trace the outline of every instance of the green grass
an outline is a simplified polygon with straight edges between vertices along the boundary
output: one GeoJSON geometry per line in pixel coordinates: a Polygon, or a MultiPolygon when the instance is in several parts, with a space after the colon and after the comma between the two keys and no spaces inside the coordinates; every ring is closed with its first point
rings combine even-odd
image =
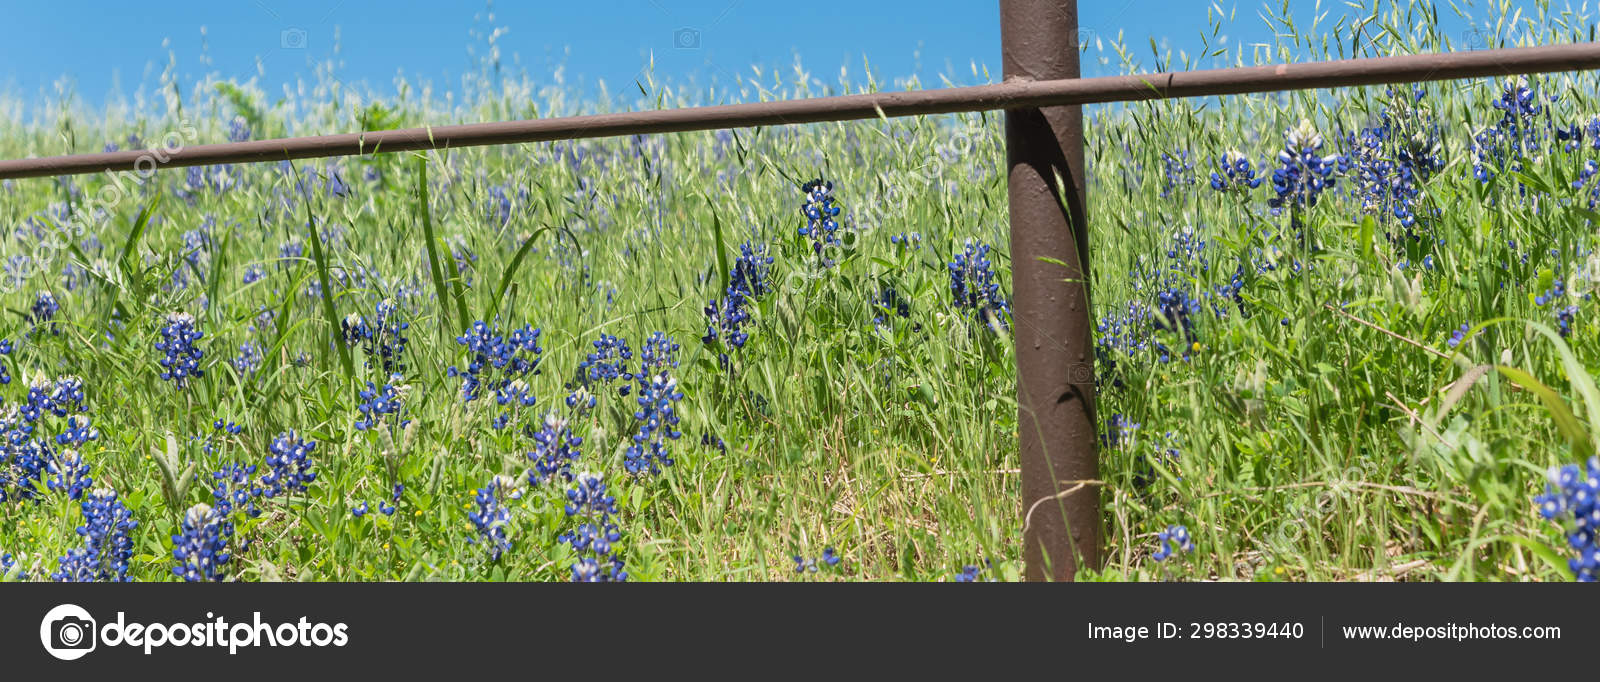
{"type": "MultiPolygon", "coordinates": [[[[619,551],[633,580],[947,580],[972,563],[999,580],[1021,575],[1014,357],[1010,342],[953,306],[946,264],[967,238],[991,244],[1003,292],[1010,296],[1002,116],[990,113],[503,147],[232,168],[232,188],[183,198],[184,170],[166,170],[93,217],[105,177],[18,181],[0,192],[0,225],[84,215],[98,244],[70,234],[44,263],[32,235],[7,236],[0,257],[32,256],[33,267],[8,271],[0,332],[19,345],[4,361],[15,379],[0,390],[7,406],[24,403],[33,377],[81,376],[98,439],[81,448],[97,484],[115,489],[137,520],[130,577],[172,581],[172,537],[190,505],[211,502],[211,472],[230,462],[262,464],[271,438],[291,428],[318,441],[310,492],[260,502],[265,514],[239,524],[227,575],[242,580],[567,580],[573,555],[556,537],[571,528],[561,486],[534,487],[511,504],[510,551],[491,562],[468,520],[476,492],[498,474],[521,476],[532,444],[513,428],[495,430],[492,398],[465,404],[447,368],[466,359],[455,337],[477,318],[542,329],[542,373],[527,380],[538,403],[516,417],[526,423],[566,410],[564,385],[600,333],[625,337],[636,354],[654,330],[679,341],[680,439],[670,443],[676,464],[655,477],[628,478],[622,455],[635,428],[633,399],[601,390],[596,411],[571,423],[583,440],[580,468],[603,472],[618,507],[619,551]],[[338,320],[395,300],[409,325],[403,382],[409,429],[358,431],[357,390],[386,379],[358,349],[336,344],[338,320]],[[742,241],[770,245],[774,291],[758,299],[743,349],[702,346],[706,302],[718,296],[742,241]],[[802,236],[799,183],[820,175],[834,182],[847,233],[834,267],[821,270],[802,236]],[[165,314],[181,309],[201,321],[205,375],[181,390],[160,379],[155,344],[165,314]],[[909,301],[910,317],[878,328],[871,297],[888,284],[909,301]],[[828,546],[844,557],[836,569],[796,575],[791,555],[817,556],[828,546]],[[53,333],[26,318],[39,290],[61,302],[53,333]],[[264,351],[256,371],[239,373],[229,362],[248,339],[264,351]],[[507,223],[485,216],[495,186],[511,197],[507,223]],[[395,481],[407,490],[393,517],[375,511],[395,481]],[[352,191],[344,198],[326,191],[334,169],[352,191]],[[205,227],[203,248],[184,247],[184,232],[205,227]],[[240,434],[215,436],[214,420],[238,422],[240,434]],[[890,235],[921,233],[914,249],[891,244],[890,235]],[[316,189],[299,199],[299,176],[316,189]]],[[[1421,105],[1439,123],[1443,167],[1422,187],[1417,240],[1394,245],[1395,219],[1362,211],[1347,178],[1302,216],[1307,239],[1266,210],[1272,181],[1243,197],[1207,187],[1211,158],[1237,147],[1269,171],[1285,130],[1308,118],[1337,151],[1336,131],[1360,130],[1391,101],[1382,87],[1091,108],[1089,186],[1096,318],[1157,302],[1150,281],[1129,273],[1166,269],[1175,232],[1187,227],[1206,242],[1207,269],[1186,269],[1178,285],[1202,301],[1191,346],[1172,332],[1145,329],[1141,339],[1191,351],[1164,364],[1151,347],[1100,365],[1099,415],[1140,424],[1101,453],[1107,565],[1091,579],[1422,580],[1567,580],[1565,535],[1533,507],[1547,468],[1586,457],[1599,419],[1592,377],[1600,360],[1592,299],[1596,216],[1571,182],[1593,149],[1542,154],[1485,185],[1472,178],[1471,133],[1496,118],[1497,81],[1428,83],[1421,105]],[[1565,277],[1579,310],[1568,338],[1553,334],[1553,310],[1531,299],[1565,277]],[[1157,530],[1183,523],[1197,543],[1194,553],[1156,563],[1157,530]],[[1195,160],[1195,181],[1163,194],[1162,153],[1183,150],[1195,160]],[[1242,306],[1219,318],[1206,298],[1243,266],[1242,306]],[[1463,321],[1475,326],[1459,348],[1444,343],[1463,321]],[[1276,269],[1257,271],[1277,247],[1276,269]]],[[[249,84],[180,89],[167,78],[162,91],[193,93],[156,118],[52,106],[31,123],[0,119],[0,157],[91,151],[135,133],[151,141],[192,121],[195,143],[223,140],[232,115],[250,119],[256,138],[601,110],[520,81],[455,110],[412,95],[345,108],[328,91],[275,105],[249,84]]],[[[79,539],[79,504],[48,490],[37,501],[0,502],[0,547],[40,579],[79,539]]],[[[1418,8],[1349,10],[1380,37],[1363,54],[1448,48],[1418,8]]],[[[1536,78],[1557,124],[1584,123],[1596,109],[1592,74],[1536,78]]],[[[766,80],[737,94],[684,92],[650,82],[637,106],[681,106],[718,99],[826,94],[815,85],[766,80]]],[[[1352,24],[1303,31],[1284,21],[1285,54],[1345,57],[1352,24]],[[1303,35],[1345,37],[1324,47],[1303,35]]],[[[1520,23],[1522,43],[1572,41],[1577,20],[1552,15],[1520,23]]],[[[64,419],[43,416],[37,434],[59,434],[64,419]]]]}

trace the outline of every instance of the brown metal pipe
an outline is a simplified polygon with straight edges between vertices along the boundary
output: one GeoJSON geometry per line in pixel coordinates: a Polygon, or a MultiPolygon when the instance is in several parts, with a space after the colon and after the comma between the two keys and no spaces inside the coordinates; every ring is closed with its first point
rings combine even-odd
{"type": "MultiPolygon", "coordinates": [[[[1005,116],[1015,341],[1025,569],[1028,580],[1072,580],[1079,566],[1099,567],[1101,525],[1098,487],[1084,482],[1098,479],[1089,288],[1089,249],[1086,218],[1084,130],[1080,105],[1007,109],[1005,116]]],[[[1000,7],[1005,83],[1071,82],[1079,76],[1077,4],[1075,0],[1001,0],[1000,7]]]]}
{"type": "MultiPolygon", "coordinates": [[[[1360,59],[1085,79],[1049,79],[932,90],[863,94],[821,98],[503,122],[495,122],[191,146],[158,157],[139,150],[0,161],[0,178],[23,178],[229,163],[243,163],[628,135],[1007,109],[1023,109],[1094,103],[1465,78],[1600,68],[1600,42],[1562,45],[1360,59]]],[[[1061,48],[1076,50],[1075,43],[1061,48]]]]}

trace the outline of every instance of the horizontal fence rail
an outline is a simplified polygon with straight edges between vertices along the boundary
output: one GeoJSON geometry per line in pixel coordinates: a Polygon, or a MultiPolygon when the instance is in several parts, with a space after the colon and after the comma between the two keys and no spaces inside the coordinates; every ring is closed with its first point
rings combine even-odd
{"type": "Polygon", "coordinates": [[[1594,69],[1600,67],[1600,42],[1451,53],[1412,55],[1082,79],[1016,80],[998,84],[904,92],[892,92],[504,122],[493,122],[189,146],[154,157],[149,151],[133,150],[0,161],[0,179],[56,176],[231,163],[249,163],[573,139],[966,112],[1367,85],[1594,69]]]}

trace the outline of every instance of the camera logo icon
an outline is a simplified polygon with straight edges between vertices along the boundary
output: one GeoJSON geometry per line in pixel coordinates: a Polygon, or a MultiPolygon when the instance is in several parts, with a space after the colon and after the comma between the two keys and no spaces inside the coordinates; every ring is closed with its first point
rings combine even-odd
{"type": "Polygon", "coordinates": [[[308,45],[308,35],[306,30],[299,28],[291,27],[281,31],[280,40],[280,46],[284,49],[305,49],[308,45]]]}
{"type": "Polygon", "coordinates": [[[41,642],[48,653],[60,660],[75,660],[94,650],[97,643],[97,628],[95,619],[84,609],[74,604],[62,604],[51,609],[43,618],[40,629],[41,642]]]}
{"type": "Polygon", "coordinates": [[[678,49],[697,49],[701,47],[701,32],[697,29],[688,27],[684,27],[674,31],[674,46],[678,49]]]}

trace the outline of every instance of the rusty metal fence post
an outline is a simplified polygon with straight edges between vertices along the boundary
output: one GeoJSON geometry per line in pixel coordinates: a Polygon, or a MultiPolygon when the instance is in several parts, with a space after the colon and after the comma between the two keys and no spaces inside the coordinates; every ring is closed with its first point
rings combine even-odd
{"type": "MultiPolygon", "coordinates": [[[[1083,123],[1081,105],[1010,109],[1005,115],[1016,359],[1018,371],[1018,418],[1026,576],[1030,580],[1072,580],[1080,566],[1098,567],[1100,551],[1099,488],[1092,483],[1098,475],[1089,299],[1089,257],[1085,215],[1083,123]]],[[[1004,78],[1008,82],[1077,79],[1080,75],[1076,0],[1002,0],[1000,4],[1004,78]]]]}

